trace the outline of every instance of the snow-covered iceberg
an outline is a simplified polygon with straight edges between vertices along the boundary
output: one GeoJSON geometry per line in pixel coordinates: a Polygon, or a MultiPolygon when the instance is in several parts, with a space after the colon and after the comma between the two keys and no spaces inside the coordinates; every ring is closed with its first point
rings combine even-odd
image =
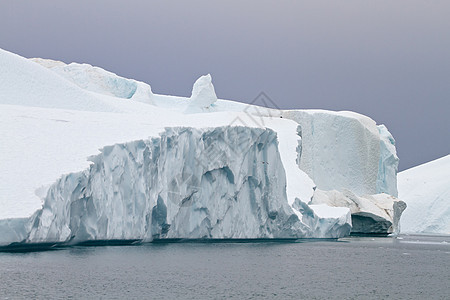
{"type": "Polygon", "coordinates": [[[398,173],[398,182],[399,198],[405,201],[408,206],[403,215],[400,223],[402,232],[411,233],[450,234],[450,155],[441,158],[412,168],[398,173]]]}
{"type": "Polygon", "coordinates": [[[316,189],[341,191],[345,188],[358,196],[382,193],[396,195],[396,177],[397,161],[393,139],[385,128],[376,125],[372,119],[354,113],[318,111],[282,111],[217,99],[210,75],[203,76],[196,81],[190,98],[153,94],[149,85],[121,77],[97,67],[38,59],[29,60],[0,49],[0,135],[4,139],[0,145],[0,183],[0,246],[16,242],[36,243],[45,242],[76,242],[113,239],[148,240],[155,238],[335,238],[348,235],[351,228],[350,204],[338,207],[329,203],[310,203],[316,189]]]}

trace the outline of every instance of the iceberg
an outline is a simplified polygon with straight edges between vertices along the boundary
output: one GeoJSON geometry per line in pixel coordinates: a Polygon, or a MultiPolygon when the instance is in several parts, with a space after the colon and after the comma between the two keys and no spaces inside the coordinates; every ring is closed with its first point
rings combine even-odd
{"type": "Polygon", "coordinates": [[[403,215],[400,223],[402,232],[411,233],[450,234],[450,155],[438,159],[403,171],[398,174],[398,182],[399,198],[405,201],[408,206],[403,215]]]}
{"type": "MultiPolygon", "coordinates": [[[[78,243],[101,240],[142,240],[188,238],[337,238],[348,235],[352,227],[352,203],[342,200],[339,205],[328,200],[318,201],[319,191],[349,191],[357,197],[370,197],[380,210],[371,209],[373,220],[381,216],[395,227],[395,214],[393,204],[377,194],[384,193],[395,196],[397,162],[393,138],[386,129],[367,117],[355,113],[299,110],[293,111],[274,110],[217,98],[210,74],[200,77],[194,84],[190,98],[153,94],[149,85],[85,64],[68,64],[51,60],[35,59],[29,60],[0,49],[0,135],[3,139],[0,145],[0,246],[15,243],[78,243]]],[[[361,204],[359,213],[365,211],[361,204]]]]}

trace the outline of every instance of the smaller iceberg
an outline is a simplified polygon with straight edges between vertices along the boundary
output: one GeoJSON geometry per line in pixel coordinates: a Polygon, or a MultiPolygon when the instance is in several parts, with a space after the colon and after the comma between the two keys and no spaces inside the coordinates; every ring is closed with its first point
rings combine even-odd
{"type": "Polygon", "coordinates": [[[413,233],[450,234],[450,155],[441,158],[412,168],[399,173],[398,178],[398,185],[399,197],[408,204],[408,208],[405,212],[402,218],[401,223],[402,232],[413,233]]]}

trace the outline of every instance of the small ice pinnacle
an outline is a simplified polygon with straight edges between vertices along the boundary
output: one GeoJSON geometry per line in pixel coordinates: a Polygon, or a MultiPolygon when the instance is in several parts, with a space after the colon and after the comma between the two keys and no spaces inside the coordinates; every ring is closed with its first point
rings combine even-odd
{"type": "Polygon", "coordinates": [[[212,82],[211,74],[207,74],[198,78],[193,87],[192,94],[190,98],[190,102],[189,107],[192,108],[208,109],[213,103],[217,101],[217,97],[212,82]]]}

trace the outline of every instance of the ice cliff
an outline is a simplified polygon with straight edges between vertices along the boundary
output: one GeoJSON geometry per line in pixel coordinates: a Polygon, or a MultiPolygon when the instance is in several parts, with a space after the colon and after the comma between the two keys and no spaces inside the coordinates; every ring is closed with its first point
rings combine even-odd
{"type": "Polygon", "coordinates": [[[348,234],[350,230],[349,211],[338,218],[329,218],[324,221],[306,204],[301,204],[302,216],[288,204],[286,192],[286,177],[278,149],[277,137],[275,131],[256,128],[226,127],[203,131],[187,128],[170,128],[158,138],[105,147],[100,154],[91,158],[93,164],[87,171],[65,175],[51,186],[45,198],[43,209],[36,213],[31,220],[31,232],[26,242],[77,242],[89,240],[131,239],[148,240],[155,238],[267,238],[338,237],[348,234]],[[217,160],[209,160],[210,151],[216,151],[217,160]],[[251,140],[247,143],[238,143],[243,137],[251,140]]]}
{"type": "Polygon", "coordinates": [[[293,120],[300,124],[299,133],[302,139],[298,162],[300,168],[311,177],[319,189],[326,190],[350,190],[358,195],[385,193],[390,195],[397,196],[397,189],[396,178],[398,162],[393,138],[383,125],[377,127],[376,123],[368,117],[352,112],[334,112],[319,110],[290,110],[282,112],[282,116],[293,120]]]}

